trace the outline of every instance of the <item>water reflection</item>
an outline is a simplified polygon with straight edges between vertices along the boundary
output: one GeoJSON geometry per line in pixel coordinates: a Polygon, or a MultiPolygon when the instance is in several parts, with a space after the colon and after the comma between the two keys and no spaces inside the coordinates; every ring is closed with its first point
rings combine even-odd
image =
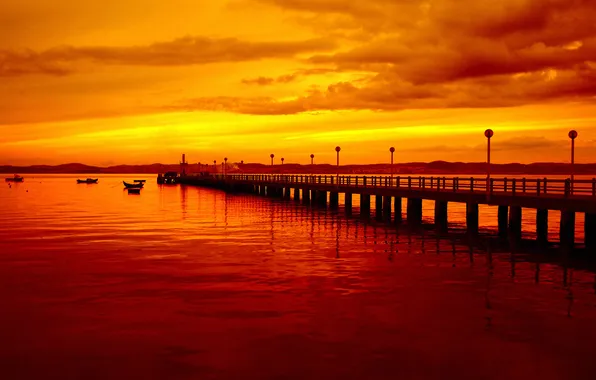
{"type": "Polygon", "coordinates": [[[477,239],[404,225],[396,226],[345,217],[344,213],[261,197],[233,195],[207,189],[147,186],[140,197],[126,197],[116,186],[120,178],[101,178],[102,187],[76,188],[61,180],[44,182],[45,197],[32,197],[13,188],[0,190],[0,270],[3,311],[0,315],[0,356],[7,378],[36,378],[68,368],[73,378],[84,378],[91,368],[98,378],[241,378],[248,373],[262,379],[292,376],[298,378],[451,378],[465,373],[469,378],[485,378],[497,373],[503,377],[584,378],[596,370],[591,349],[596,335],[596,278],[593,267],[573,260],[509,249],[489,239],[477,239]]]}

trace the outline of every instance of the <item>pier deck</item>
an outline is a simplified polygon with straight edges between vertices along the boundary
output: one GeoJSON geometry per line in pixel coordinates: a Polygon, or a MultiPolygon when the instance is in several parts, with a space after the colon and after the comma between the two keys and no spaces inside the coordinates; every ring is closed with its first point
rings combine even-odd
{"type": "Polygon", "coordinates": [[[478,231],[478,204],[499,206],[499,235],[521,235],[521,208],[536,209],[537,232],[539,241],[546,242],[548,210],[561,210],[560,242],[565,245],[574,245],[575,213],[585,213],[585,245],[596,252],[596,180],[526,179],[457,177],[349,176],[325,175],[273,175],[251,174],[231,174],[211,176],[186,176],[179,179],[180,184],[214,187],[229,191],[241,191],[279,197],[290,198],[293,189],[295,200],[333,207],[338,207],[338,194],[346,194],[345,209],[350,212],[353,193],[360,195],[361,212],[370,214],[370,196],[376,196],[376,217],[401,222],[401,198],[408,198],[407,217],[409,222],[420,222],[422,217],[422,200],[435,200],[435,224],[447,225],[447,203],[452,202],[467,203],[467,225],[470,232],[478,231]],[[393,215],[391,208],[392,202],[394,206],[393,215]]]}

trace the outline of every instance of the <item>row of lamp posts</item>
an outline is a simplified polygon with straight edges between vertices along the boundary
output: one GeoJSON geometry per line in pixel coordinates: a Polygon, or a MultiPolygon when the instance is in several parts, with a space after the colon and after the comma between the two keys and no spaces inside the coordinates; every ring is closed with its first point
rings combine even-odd
{"type": "MultiPolygon", "coordinates": [[[[488,190],[491,176],[491,139],[494,135],[493,129],[486,129],[484,134],[487,139],[487,188],[488,190]]],[[[574,177],[575,149],[575,140],[578,136],[577,131],[572,130],[567,134],[571,140],[571,180],[571,186],[573,186],[574,177]]],[[[395,148],[390,146],[391,163],[390,167],[391,173],[391,178],[395,174],[393,169],[395,148]]],[[[339,177],[339,154],[341,150],[341,146],[336,146],[335,151],[336,151],[336,155],[337,177],[339,177]]],[[[226,173],[228,157],[225,157],[222,166],[222,171],[225,176],[226,173]]],[[[310,154],[311,161],[311,165],[314,165],[314,160],[315,154],[310,154]]],[[[272,167],[274,164],[274,156],[273,152],[270,156],[272,167]]],[[[214,167],[214,171],[217,171],[216,160],[213,161],[214,167]]],[[[281,160],[282,166],[284,162],[284,159],[282,156],[281,160]]]]}
{"type": "MultiPolygon", "coordinates": [[[[578,136],[578,131],[572,130],[567,134],[571,141],[571,159],[570,176],[570,180],[571,192],[573,192],[574,175],[575,153],[575,140],[578,136]]],[[[492,129],[487,129],[484,134],[487,139],[487,191],[490,187],[490,177],[491,173],[490,169],[491,159],[491,138],[493,137],[494,133],[492,129]]]]}

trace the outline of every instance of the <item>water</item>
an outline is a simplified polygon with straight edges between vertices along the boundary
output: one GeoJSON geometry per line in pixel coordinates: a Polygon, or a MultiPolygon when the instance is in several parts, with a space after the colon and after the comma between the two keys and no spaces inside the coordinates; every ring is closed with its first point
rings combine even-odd
{"type": "MultiPolygon", "coordinates": [[[[100,176],[99,185],[77,185],[73,176],[27,176],[26,183],[0,186],[0,342],[0,379],[346,379],[442,378],[489,379],[533,378],[554,379],[588,378],[596,370],[593,355],[596,338],[596,275],[589,267],[561,264],[567,261],[554,256],[519,254],[481,246],[470,247],[454,238],[360,222],[338,214],[254,196],[225,194],[214,190],[156,185],[153,176],[100,176]],[[122,191],[121,180],[149,179],[141,195],[130,195],[122,191]]],[[[451,208],[452,220],[457,221],[457,209],[451,208]]]]}

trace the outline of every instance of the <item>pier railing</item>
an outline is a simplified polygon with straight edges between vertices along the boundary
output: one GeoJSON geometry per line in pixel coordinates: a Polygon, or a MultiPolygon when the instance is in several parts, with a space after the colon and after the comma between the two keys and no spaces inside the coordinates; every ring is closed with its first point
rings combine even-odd
{"type": "Polygon", "coordinates": [[[293,175],[271,174],[218,174],[213,177],[219,180],[247,182],[257,184],[301,185],[306,184],[336,186],[360,188],[386,188],[408,190],[421,190],[451,192],[491,193],[505,193],[509,195],[556,196],[587,196],[596,197],[596,179],[586,180],[556,179],[540,178],[495,178],[455,177],[397,176],[348,176],[326,175],[293,175]]]}

